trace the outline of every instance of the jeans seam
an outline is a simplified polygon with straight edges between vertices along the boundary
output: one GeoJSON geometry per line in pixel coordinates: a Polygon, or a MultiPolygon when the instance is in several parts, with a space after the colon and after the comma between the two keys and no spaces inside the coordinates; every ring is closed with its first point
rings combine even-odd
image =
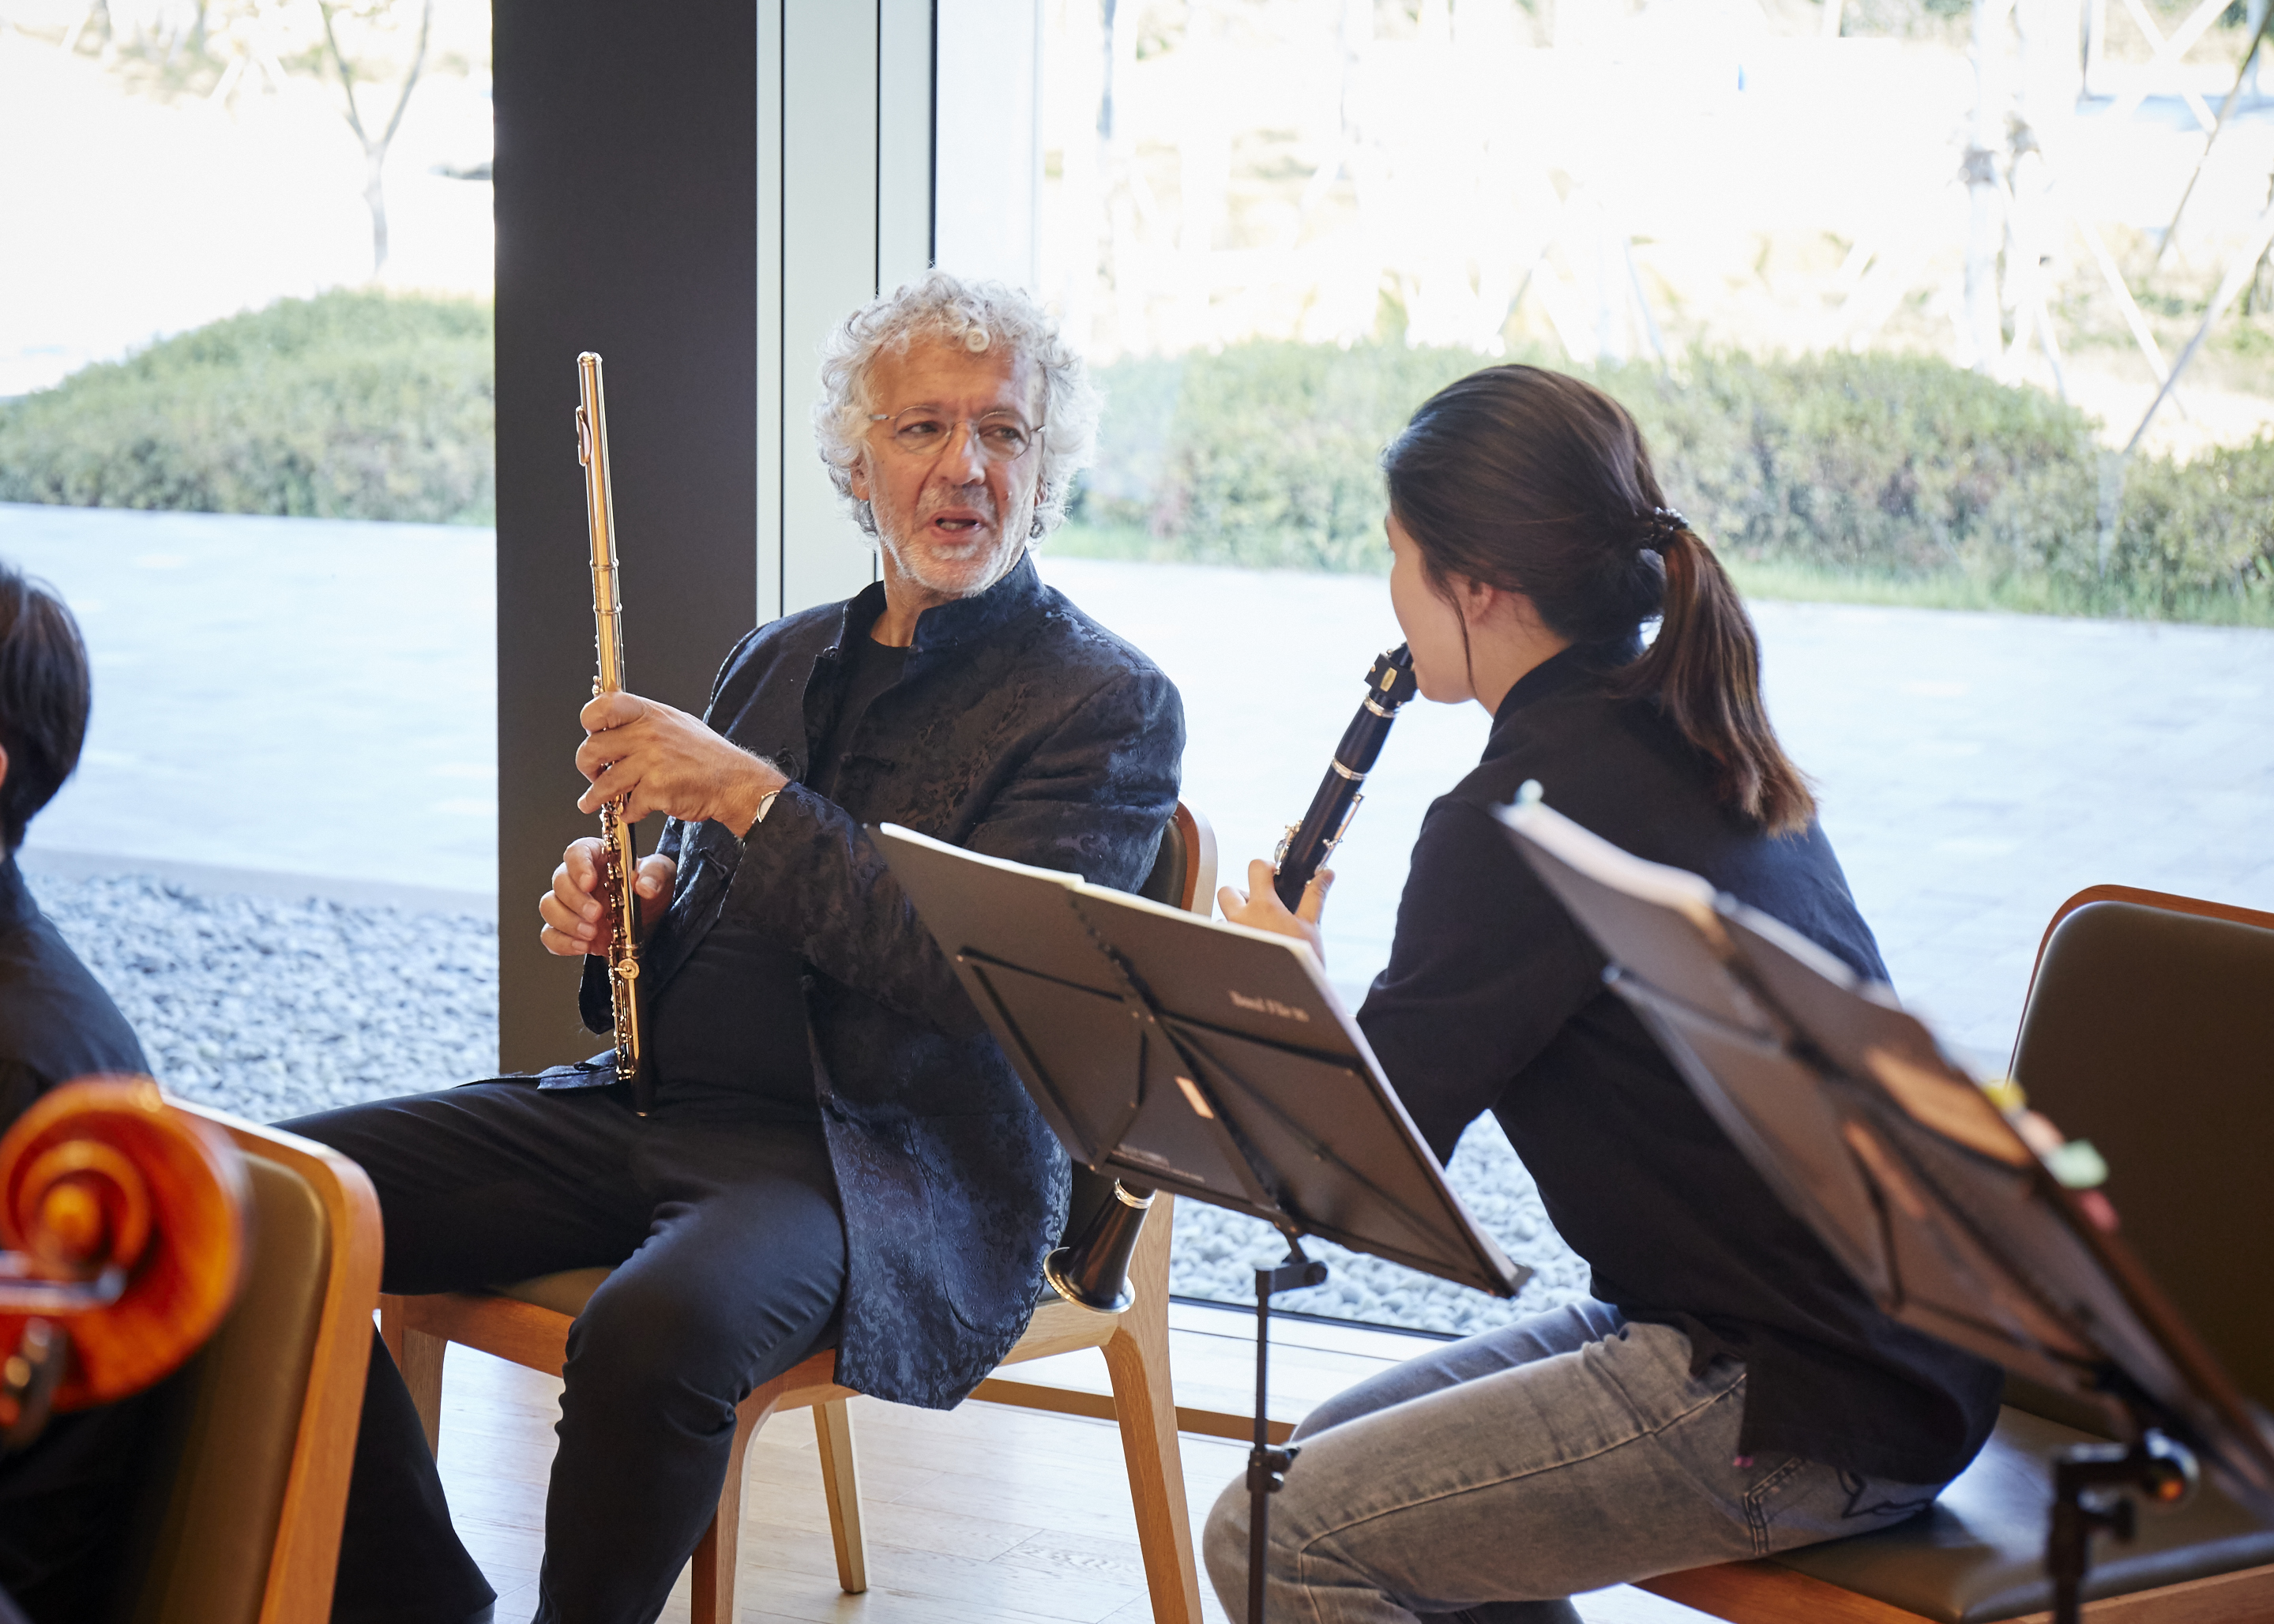
{"type": "MultiPolygon", "coordinates": [[[[1314,1545],[1378,1520],[1550,1471],[1578,1465],[1669,1432],[1693,1417],[1741,1391],[1746,1384],[1742,1375],[1730,1387],[1705,1398],[1655,1426],[1639,1430],[1592,1451],[1520,1471],[1514,1471],[1414,1500],[1322,1530],[1291,1550],[1298,1567],[1297,1578],[1306,1597],[1316,1590],[1303,1580],[1300,1569],[1314,1545]]],[[[1801,1464],[1796,1457],[1784,1470],[1801,1464]]]]}
{"type": "Polygon", "coordinates": [[[1769,1495],[1805,1464],[1800,1456],[1794,1455],[1744,1495],[1746,1518],[1756,1559],[1770,1554],[1770,1545],[1765,1502],[1769,1495]]]}

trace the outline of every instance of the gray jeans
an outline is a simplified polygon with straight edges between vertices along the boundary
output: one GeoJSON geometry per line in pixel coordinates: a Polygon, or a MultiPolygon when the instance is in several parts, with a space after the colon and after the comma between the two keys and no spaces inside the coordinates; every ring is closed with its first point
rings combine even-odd
{"type": "MultiPolygon", "coordinates": [[[[1668,1571],[1754,1557],[1888,1526],[1926,1508],[1940,1487],[1872,1480],[1790,1455],[1738,1459],[1736,1447],[1745,1389],[1744,1365],[1723,1357],[1692,1378],[1689,1339],[1668,1326],[1626,1322],[1614,1309],[1592,1301],[1541,1315],[1401,1364],[1326,1402],[1297,1429],[1301,1452],[1271,1507],[1268,1624],[1404,1624],[1438,1617],[1470,1624],[1540,1624],[1577,1619],[1568,1596],[1668,1571]]],[[[1210,1579],[1234,1624],[1246,1619],[1249,1499],[1242,1481],[1222,1493],[1209,1519],[1203,1549],[1210,1579]]]]}

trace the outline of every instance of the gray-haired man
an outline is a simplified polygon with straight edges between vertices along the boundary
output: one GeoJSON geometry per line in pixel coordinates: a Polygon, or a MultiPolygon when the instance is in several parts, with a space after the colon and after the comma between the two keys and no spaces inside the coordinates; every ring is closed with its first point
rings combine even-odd
{"type": "MultiPolygon", "coordinates": [[[[290,1125],[361,1161],[380,1191],[390,1292],[465,1289],[578,1267],[614,1267],[572,1330],[538,1618],[567,1620],[653,1620],[716,1503],[741,1397],[832,1341],[840,1382],[892,1401],[944,1408],[961,1401],[1018,1337],[1065,1214],[1067,1164],[865,832],[887,820],[983,852],[1133,888],[1148,868],[1177,794],[1183,721],[1176,690],[1148,660],[1038,582],[1027,546],[1053,523],[1096,421],[1081,364],[1024,296],[935,274],[853,316],[829,346],[816,428],[833,478],[881,549],[884,580],[852,599],[762,626],[729,653],[703,719],[630,695],[598,697],[584,711],[587,811],[613,797],[669,820],[640,876],[659,1093],[653,1115],[636,1118],[612,1083],[612,1059],[325,1114],[290,1125]]],[[[546,945],[568,956],[605,944],[587,840],[572,846],[540,906],[546,945]]],[[[373,1597],[343,1596],[335,1619],[448,1619],[373,1597]]],[[[607,1021],[606,989],[589,960],[582,1007],[596,1029],[607,1021]]],[[[350,1505],[352,1549],[368,1508],[350,1505]]]]}

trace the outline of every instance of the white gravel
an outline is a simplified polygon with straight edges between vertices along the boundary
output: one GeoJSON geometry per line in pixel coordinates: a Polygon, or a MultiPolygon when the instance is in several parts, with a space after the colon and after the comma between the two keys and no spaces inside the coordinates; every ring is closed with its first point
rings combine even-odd
{"type": "Polygon", "coordinates": [[[497,1051],[497,965],[495,925],[483,918],[409,913],[389,907],[192,892],[142,875],[75,878],[26,876],[41,907],[108,989],[136,1031],[159,1080],[185,1097],[261,1123],[494,1073],[497,1051]]]}
{"type": "MultiPolygon", "coordinates": [[[[497,1053],[496,930],[489,920],[312,899],[207,894],[131,873],[87,878],[27,876],[39,903],[120,1005],[162,1083],[186,1097],[262,1122],[493,1074],[497,1053]]],[[[1449,1177],[1479,1222],[1517,1259],[1540,1271],[1515,1302],[1504,1302],[1318,1241],[1306,1245],[1332,1269],[1326,1285],[1276,1297],[1276,1304],[1316,1314],[1448,1333],[1479,1332],[1586,1294],[1586,1269],[1549,1226],[1531,1179],[1489,1116],[1464,1138],[1449,1177]]],[[[1171,1285],[1177,1295],[1246,1304],[1253,1302],[1253,1267],[1284,1253],[1266,1226],[1223,1210],[1186,1201],[1178,1208],[1171,1285]]]]}

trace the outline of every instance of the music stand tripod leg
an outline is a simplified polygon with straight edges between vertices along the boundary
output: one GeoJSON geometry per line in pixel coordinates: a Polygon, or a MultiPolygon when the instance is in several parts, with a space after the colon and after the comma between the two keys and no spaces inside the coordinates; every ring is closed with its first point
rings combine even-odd
{"type": "Polygon", "coordinates": [[[1254,1416],[1254,1441],[1249,1458],[1246,1481],[1251,1498],[1247,1624],[1263,1624],[1270,1495],[1283,1487],[1284,1475],[1299,1454],[1299,1446],[1274,1448],[1269,1444],[1267,1400],[1269,1300],[1276,1291],[1322,1284],[1329,1275],[1326,1264],[1306,1257],[1297,1237],[1290,1233],[1288,1258],[1276,1267],[1256,1269],[1256,1381],[1254,1416]]]}
{"type": "Polygon", "coordinates": [[[2054,1464],[2054,1492],[2046,1542],[2046,1566],[2053,1593],[2052,1624],[2079,1624],[2092,1535],[2102,1529],[2126,1541],[2134,1537],[2135,1507],[2120,1492],[2130,1489],[2161,1501],[2179,1500],[2192,1490],[2198,1470],[2188,1452],[2159,1434],[2149,1431],[2135,1444],[2097,1443],[2069,1446],[2059,1453],[2054,1464]],[[2120,1492],[2103,1505],[2087,1502],[2088,1492],[2112,1489],[2120,1492]]]}

